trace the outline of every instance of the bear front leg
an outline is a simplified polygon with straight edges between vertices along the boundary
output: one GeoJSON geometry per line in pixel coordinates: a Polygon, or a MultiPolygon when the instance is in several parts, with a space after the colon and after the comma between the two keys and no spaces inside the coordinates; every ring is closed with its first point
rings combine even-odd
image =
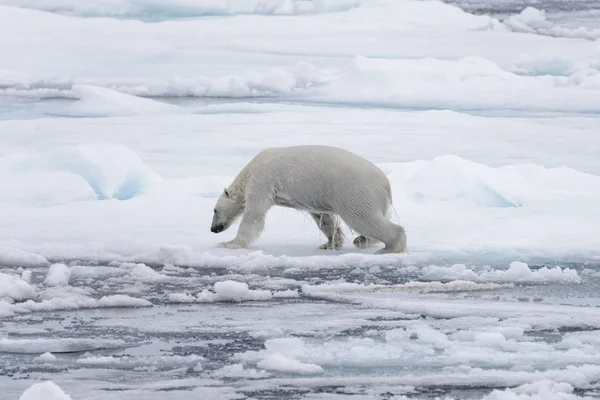
{"type": "Polygon", "coordinates": [[[336,216],[328,213],[311,213],[310,214],[323,234],[327,237],[327,242],[318,247],[321,249],[339,249],[343,246],[344,238],[342,230],[340,229],[339,222],[336,216]]]}
{"type": "Polygon", "coordinates": [[[268,199],[264,199],[259,196],[254,195],[249,195],[246,201],[245,209],[240,223],[236,237],[232,240],[227,242],[219,243],[217,247],[231,248],[229,249],[245,248],[249,247],[260,235],[264,229],[266,214],[271,205],[268,199]]]}

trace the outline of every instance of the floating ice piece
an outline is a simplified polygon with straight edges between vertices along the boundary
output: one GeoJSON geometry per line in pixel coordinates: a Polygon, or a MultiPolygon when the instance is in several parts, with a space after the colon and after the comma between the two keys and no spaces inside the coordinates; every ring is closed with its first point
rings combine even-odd
{"type": "Polygon", "coordinates": [[[15,275],[12,275],[0,272],[0,299],[7,297],[15,301],[23,301],[23,300],[35,298],[37,294],[34,288],[26,281],[15,275]]]}
{"type": "Polygon", "coordinates": [[[226,281],[218,282],[213,285],[216,293],[215,299],[218,301],[234,301],[239,302],[243,300],[268,300],[272,298],[272,295],[270,291],[256,290],[249,290],[248,284],[244,282],[237,282],[229,280],[226,281]]]}
{"type": "Polygon", "coordinates": [[[112,340],[93,338],[95,339],[73,338],[47,339],[18,339],[0,338],[0,352],[26,354],[62,353],[80,352],[93,350],[123,348],[126,344],[123,340],[112,340]]]}
{"type": "Polygon", "coordinates": [[[282,353],[266,354],[263,360],[257,363],[258,367],[263,369],[272,370],[289,373],[294,373],[306,375],[319,374],[325,372],[321,366],[314,364],[304,363],[281,354],[282,353]]]}
{"type": "Polygon", "coordinates": [[[475,269],[471,269],[462,264],[456,264],[449,267],[431,265],[421,268],[420,273],[424,279],[435,280],[450,280],[461,279],[479,282],[520,282],[543,283],[557,282],[562,283],[581,283],[581,278],[577,271],[567,267],[563,268],[557,266],[552,268],[544,267],[533,270],[525,263],[517,261],[511,262],[508,270],[490,270],[481,268],[475,269]]]}
{"type": "Polygon", "coordinates": [[[169,301],[175,303],[194,303],[217,302],[231,302],[254,301],[263,301],[270,300],[274,298],[296,298],[300,296],[297,290],[282,290],[278,291],[262,290],[251,290],[246,282],[238,282],[229,280],[214,283],[214,292],[205,289],[195,296],[191,294],[183,293],[171,293],[167,296],[169,301]]]}
{"type": "Polygon", "coordinates": [[[130,273],[131,277],[135,280],[144,281],[163,281],[171,279],[169,276],[162,274],[143,264],[138,264],[132,269],[130,273]]]}

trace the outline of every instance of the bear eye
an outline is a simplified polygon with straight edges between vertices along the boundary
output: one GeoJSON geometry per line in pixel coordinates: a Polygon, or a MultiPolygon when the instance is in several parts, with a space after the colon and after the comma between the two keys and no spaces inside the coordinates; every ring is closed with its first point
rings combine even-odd
{"type": "Polygon", "coordinates": [[[216,215],[217,211],[217,210],[215,209],[213,210],[216,215]]]}

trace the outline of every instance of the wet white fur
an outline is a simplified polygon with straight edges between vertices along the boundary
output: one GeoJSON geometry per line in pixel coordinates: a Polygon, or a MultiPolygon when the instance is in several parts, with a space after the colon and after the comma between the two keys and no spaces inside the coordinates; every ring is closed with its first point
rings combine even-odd
{"type": "Polygon", "coordinates": [[[228,188],[224,191],[216,203],[212,227],[223,225],[223,230],[228,229],[237,217],[243,216],[236,236],[233,240],[218,245],[229,248],[246,248],[259,237],[264,227],[265,217],[270,207],[276,205],[309,212],[328,240],[321,248],[339,248],[343,243],[343,236],[339,226],[338,216],[353,230],[361,234],[354,241],[354,245],[361,248],[367,247],[369,243],[382,242],[386,246],[376,253],[397,253],[406,251],[406,235],[403,227],[389,221],[389,213],[392,202],[390,183],[384,173],[371,162],[351,152],[335,147],[315,146],[278,147],[265,149],[253,158],[240,172],[228,188]]]}

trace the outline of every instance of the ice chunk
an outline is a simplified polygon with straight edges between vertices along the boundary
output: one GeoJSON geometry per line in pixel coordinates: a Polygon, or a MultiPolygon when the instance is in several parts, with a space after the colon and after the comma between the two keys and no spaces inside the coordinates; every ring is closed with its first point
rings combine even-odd
{"type": "Polygon", "coordinates": [[[531,33],[555,37],[578,38],[592,40],[600,39],[600,29],[590,29],[583,27],[574,28],[560,27],[551,22],[546,19],[545,12],[534,7],[528,6],[518,14],[510,17],[503,22],[505,26],[516,32],[531,33]]]}
{"type": "Polygon", "coordinates": [[[30,270],[26,270],[22,272],[21,277],[22,280],[28,283],[31,283],[32,272],[30,270]]]}
{"type": "Polygon", "coordinates": [[[243,300],[268,300],[272,298],[272,295],[270,291],[258,290],[249,290],[248,284],[244,282],[237,282],[229,280],[226,281],[218,282],[213,285],[216,293],[216,301],[232,301],[239,302],[243,300]]]}
{"type": "Polygon", "coordinates": [[[273,293],[273,298],[299,298],[300,296],[298,290],[294,290],[290,289],[289,290],[275,291],[273,293]]]}
{"type": "Polygon", "coordinates": [[[122,93],[106,88],[88,85],[73,85],[71,90],[80,100],[60,110],[55,114],[71,116],[86,117],[126,116],[150,114],[152,115],[169,113],[184,112],[182,108],[169,104],[128,94],[122,93]]]}
{"type": "Polygon", "coordinates": [[[51,286],[68,286],[71,273],[71,269],[64,264],[58,263],[50,266],[46,279],[44,281],[45,284],[51,286]]]}
{"type": "Polygon", "coordinates": [[[476,342],[478,342],[483,345],[493,347],[501,347],[506,344],[506,338],[502,333],[498,332],[480,332],[476,333],[474,338],[476,342]]]}
{"type": "Polygon", "coordinates": [[[419,341],[430,344],[434,345],[435,347],[442,348],[449,346],[449,341],[446,335],[436,330],[426,326],[427,327],[421,327],[416,329],[415,332],[419,341]]]}
{"type": "Polygon", "coordinates": [[[575,388],[570,384],[565,382],[558,382],[547,379],[541,379],[534,382],[521,385],[515,388],[509,388],[502,390],[495,389],[481,400],[544,400],[548,399],[567,400],[575,400],[583,398],[573,393],[575,388]]]}
{"type": "Polygon", "coordinates": [[[163,281],[171,279],[169,276],[159,273],[151,268],[143,264],[137,264],[131,271],[131,277],[136,280],[145,281],[163,281]]]}
{"type": "Polygon", "coordinates": [[[289,373],[293,373],[306,375],[319,374],[325,372],[321,366],[314,364],[304,363],[281,354],[281,353],[267,354],[263,360],[258,363],[257,366],[264,369],[284,372],[289,373]]]}
{"type": "Polygon", "coordinates": [[[456,264],[449,267],[445,267],[432,265],[421,268],[421,274],[423,278],[432,280],[453,279],[465,279],[478,282],[528,282],[547,283],[551,282],[574,283],[581,283],[581,278],[576,270],[567,267],[563,268],[557,266],[552,268],[544,267],[533,270],[525,263],[516,261],[510,263],[509,268],[505,270],[491,270],[483,268],[471,269],[462,264],[456,264]]]}
{"type": "Polygon", "coordinates": [[[0,272],[0,299],[7,297],[15,301],[23,301],[23,300],[35,298],[37,294],[34,288],[26,281],[17,276],[0,272]]]}
{"type": "Polygon", "coordinates": [[[72,400],[70,396],[65,393],[58,385],[51,381],[45,381],[47,382],[36,383],[24,391],[18,400],[72,400]]]}

